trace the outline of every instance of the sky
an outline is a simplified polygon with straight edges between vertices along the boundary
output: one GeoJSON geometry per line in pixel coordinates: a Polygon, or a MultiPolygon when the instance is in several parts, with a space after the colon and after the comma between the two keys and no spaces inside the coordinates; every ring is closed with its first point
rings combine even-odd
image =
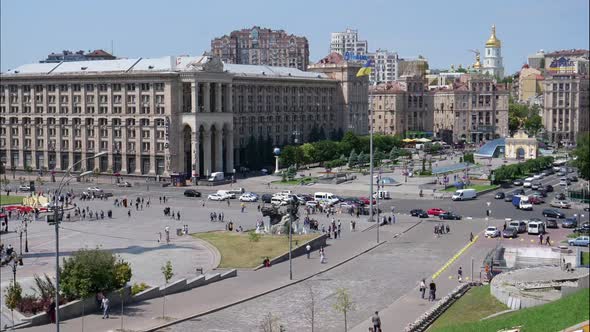
{"type": "Polygon", "coordinates": [[[474,62],[474,56],[468,49],[478,49],[483,52],[492,24],[496,24],[498,37],[501,41],[506,74],[515,72],[526,62],[527,56],[541,49],[546,51],[577,48],[589,49],[589,0],[413,0],[316,1],[306,0],[293,1],[273,0],[192,0],[159,1],[145,0],[0,0],[0,70],[5,71],[23,64],[37,62],[52,52],[67,50],[86,50],[103,49],[110,52],[112,43],[117,57],[157,57],[169,55],[199,55],[210,49],[210,40],[235,30],[257,26],[284,30],[288,33],[308,37],[310,49],[310,61],[314,63],[329,53],[330,32],[344,31],[347,27],[359,30],[359,38],[368,40],[370,52],[379,48],[395,51],[402,57],[422,55],[429,60],[430,68],[447,69],[451,64],[467,66],[474,62]]]}

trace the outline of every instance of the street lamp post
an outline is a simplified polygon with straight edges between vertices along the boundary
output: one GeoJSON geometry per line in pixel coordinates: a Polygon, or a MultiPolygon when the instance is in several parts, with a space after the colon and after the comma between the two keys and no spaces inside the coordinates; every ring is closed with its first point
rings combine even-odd
{"type": "Polygon", "coordinates": [[[28,218],[26,218],[24,219],[25,229],[24,227],[25,235],[25,253],[27,253],[29,252],[28,245],[28,222],[29,222],[28,218]]]}
{"type": "Polygon", "coordinates": [[[289,277],[291,281],[292,279],[292,238],[293,232],[292,228],[293,224],[293,220],[296,217],[298,208],[298,201],[294,199],[290,201],[290,212],[289,210],[290,215],[289,232],[289,277]]]}
{"type": "MultiPolygon", "coordinates": [[[[59,317],[59,275],[60,273],[59,264],[59,211],[58,200],[65,185],[73,178],[71,172],[73,168],[85,161],[101,157],[108,153],[103,151],[90,157],[84,158],[70,166],[64,174],[61,180],[53,200],[54,218],[55,225],[56,251],[55,257],[56,263],[56,278],[55,301],[55,312],[56,332],[60,332],[59,317]],[[69,177],[68,181],[64,180],[69,177]]],[[[93,171],[86,171],[77,176],[82,177],[93,173],[93,171]]],[[[62,200],[62,214],[63,215],[64,204],[62,200]]]]}

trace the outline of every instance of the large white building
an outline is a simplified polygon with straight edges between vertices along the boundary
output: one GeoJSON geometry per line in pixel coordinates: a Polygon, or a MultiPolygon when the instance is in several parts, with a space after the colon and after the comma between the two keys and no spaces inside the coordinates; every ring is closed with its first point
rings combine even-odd
{"type": "Polygon", "coordinates": [[[393,52],[383,49],[378,49],[377,51],[368,55],[371,60],[373,67],[370,77],[370,82],[386,83],[395,81],[399,78],[398,63],[399,58],[397,53],[393,52]]]}
{"type": "Polygon", "coordinates": [[[365,40],[359,40],[358,35],[358,30],[348,28],[343,32],[335,32],[331,33],[330,53],[336,52],[344,56],[346,61],[346,54],[358,56],[361,55],[366,55],[368,52],[368,42],[365,40]]]}
{"type": "Polygon", "coordinates": [[[484,57],[484,61],[482,71],[484,74],[488,74],[495,77],[500,79],[504,77],[504,70],[501,51],[501,42],[496,36],[496,32],[495,25],[493,25],[491,35],[486,43],[484,57]]]}

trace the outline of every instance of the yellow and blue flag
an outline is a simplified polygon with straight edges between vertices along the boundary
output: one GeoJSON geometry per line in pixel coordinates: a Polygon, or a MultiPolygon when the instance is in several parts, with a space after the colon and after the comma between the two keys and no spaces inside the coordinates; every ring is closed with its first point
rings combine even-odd
{"type": "Polygon", "coordinates": [[[368,76],[370,75],[372,71],[371,65],[371,61],[370,59],[362,66],[364,67],[360,68],[356,75],[356,77],[368,76]]]}

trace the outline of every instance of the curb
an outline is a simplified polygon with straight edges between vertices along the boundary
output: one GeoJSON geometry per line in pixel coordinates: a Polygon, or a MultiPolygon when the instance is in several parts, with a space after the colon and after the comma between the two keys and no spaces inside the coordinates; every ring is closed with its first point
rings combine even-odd
{"type": "Polygon", "coordinates": [[[478,240],[479,236],[480,235],[476,235],[473,240],[466,245],[461,249],[444,265],[437,272],[432,275],[431,279],[435,279],[443,272],[469,248],[478,240]]]}
{"type": "MultiPolygon", "coordinates": [[[[190,235],[195,240],[200,243],[205,247],[210,250],[213,256],[213,260],[212,269],[210,270],[215,270],[219,267],[221,259],[221,255],[217,248],[208,242],[197,237],[190,235]]],[[[202,271],[205,272],[207,271],[202,271]]]]}
{"type": "Polygon", "coordinates": [[[306,277],[269,290],[243,299],[209,310],[196,314],[185,317],[151,328],[140,330],[142,332],[151,332],[195,318],[203,316],[228,308],[257,298],[293,285],[300,283],[323,273],[327,272],[348,262],[388,242],[386,239],[385,241],[375,244],[368,248],[330,267],[306,277]]]}

